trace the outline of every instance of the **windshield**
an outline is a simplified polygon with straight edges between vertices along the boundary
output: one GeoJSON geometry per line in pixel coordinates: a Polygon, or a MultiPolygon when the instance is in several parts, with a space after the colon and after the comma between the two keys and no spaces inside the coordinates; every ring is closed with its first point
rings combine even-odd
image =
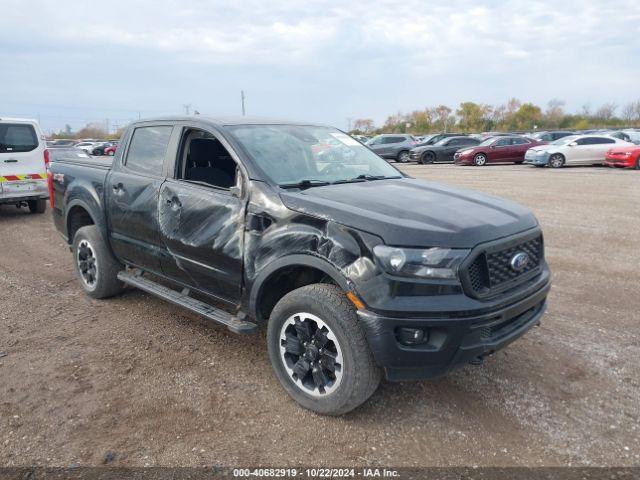
{"type": "Polygon", "coordinates": [[[497,139],[496,137],[489,137],[480,143],[478,146],[488,146],[494,143],[497,139]]]}
{"type": "Polygon", "coordinates": [[[280,184],[294,184],[306,181],[318,184],[348,181],[364,181],[368,179],[390,178],[401,178],[401,174],[384,160],[356,140],[334,128],[317,126],[279,125],[240,125],[227,127],[231,133],[273,182],[280,184]]]}
{"type": "Polygon", "coordinates": [[[570,143],[575,140],[576,136],[566,136],[549,143],[552,145],[564,145],[570,143]]]}

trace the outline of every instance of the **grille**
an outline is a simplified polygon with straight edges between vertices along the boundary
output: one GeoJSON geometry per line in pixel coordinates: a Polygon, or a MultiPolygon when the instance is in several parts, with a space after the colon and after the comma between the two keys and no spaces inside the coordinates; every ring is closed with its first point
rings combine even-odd
{"type": "Polygon", "coordinates": [[[542,260],[543,252],[542,238],[539,236],[510,247],[501,249],[494,249],[479,254],[467,268],[467,274],[470,287],[475,294],[482,296],[513,282],[522,277],[526,277],[528,273],[538,268],[542,260]],[[529,262],[526,267],[519,271],[514,270],[511,266],[511,261],[514,255],[521,252],[528,254],[529,262]]]}

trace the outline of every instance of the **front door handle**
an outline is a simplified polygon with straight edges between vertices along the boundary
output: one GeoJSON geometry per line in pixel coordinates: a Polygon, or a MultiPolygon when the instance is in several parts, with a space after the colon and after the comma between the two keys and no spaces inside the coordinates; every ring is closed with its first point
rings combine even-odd
{"type": "Polygon", "coordinates": [[[166,204],[174,210],[178,210],[182,207],[181,203],[177,197],[171,197],[173,198],[169,198],[166,200],[166,204]]]}
{"type": "Polygon", "coordinates": [[[113,184],[112,186],[114,193],[118,194],[119,193],[123,191],[124,190],[123,186],[124,187],[122,183],[116,183],[118,184],[113,184]]]}
{"type": "Polygon", "coordinates": [[[3,161],[6,163],[16,163],[19,161],[16,159],[7,159],[3,161]]]}

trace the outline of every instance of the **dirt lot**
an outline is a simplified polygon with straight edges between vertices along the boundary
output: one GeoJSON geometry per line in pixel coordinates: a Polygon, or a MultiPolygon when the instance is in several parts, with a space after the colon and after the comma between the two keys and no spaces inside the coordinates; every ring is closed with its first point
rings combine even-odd
{"type": "Polygon", "coordinates": [[[113,465],[317,465],[443,466],[448,465],[640,465],[640,249],[640,172],[589,168],[554,170],[514,166],[466,167],[410,165],[404,169],[412,175],[479,189],[524,203],[536,212],[546,234],[547,256],[555,278],[548,312],[540,327],[478,367],[467,366],[439,380],[400,384],[384,383],[368,404],[342,418],[323,418],[302,410],[287,397],[271,372],[263,334],[242,338],[134,289],[109,301],[94,301],[83,295],[74,277],[69,252],[53,227],[49,215],[33,216],[12,207],[0,207],[0,351],[7,355],[0,359],[0,465],[100,465],[108,453],[114,456],[113,465]]]}

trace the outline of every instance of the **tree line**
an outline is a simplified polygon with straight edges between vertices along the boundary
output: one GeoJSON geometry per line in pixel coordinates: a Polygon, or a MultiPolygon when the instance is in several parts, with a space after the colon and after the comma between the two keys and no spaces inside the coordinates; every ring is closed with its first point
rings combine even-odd
{"type": "Polygon", "coordinates": [[[544,109],[539,106],[529,102],[524,103],[513,97],[505,103],[497,106],[472,102],[462,102],[456,110],[444,105],[440,105],[406,113],[399,113],[388,116],[382,127],[377,127],[372,119],[362,118],[355,120],[352,125],[351,134],[401,133],[422,134],[426,133],[454,131],[464,133],[499,131],[527,131],[556,129],[579,130],[594,128],[609,128],[640,127],[640,100],[621,106],[611,103],[606,103],[593,110],[589,104],[585,104],[578,113],[567,113],[564,108],[565,102],[558,99],[550,100],[544,109]]]}

